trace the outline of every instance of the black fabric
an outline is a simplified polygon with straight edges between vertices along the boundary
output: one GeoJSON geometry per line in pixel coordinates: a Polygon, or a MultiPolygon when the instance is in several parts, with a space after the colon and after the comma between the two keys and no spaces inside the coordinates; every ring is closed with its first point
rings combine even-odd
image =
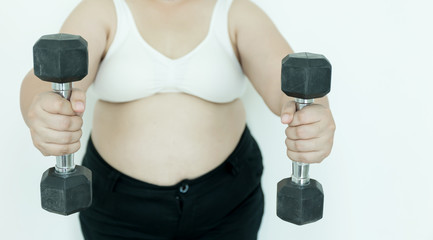
{"type": "Polygon", "coordinates": [[[104,161],[96,150],[90,138],[82,164],[93,171],[93,205],[88,209],[81,212],[79,216],[83,234],[86,240],[113,239],[119,240],[134,239],[165,240],[171,239],[182,240],[192,239],[205,240],[211,240],[215,239],[252,240],[257,239],[257,233],[261,223],[264,207],[264,199],[260,182],[263,169],[262,158],[258,145],[246,127],[238,144],[233,152],[220,166],[198,178],[191,180],[184,180],[173,186],[157,186],[137,180],[119,172],[104,161]]]}

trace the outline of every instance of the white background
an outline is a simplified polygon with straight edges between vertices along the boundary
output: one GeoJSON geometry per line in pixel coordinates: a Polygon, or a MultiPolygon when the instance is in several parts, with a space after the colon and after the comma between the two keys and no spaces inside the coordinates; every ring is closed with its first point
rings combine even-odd
{"type": "MultiPolygon", "coordinates": [[[[326,1],[314,0],[295,1],[291,0],[255,0],[266,11],[295,50],[322,53],[333,63],[332,91],[329,97],[337,126],[333,154],[321,164],[312,166],[311,175],[324,185],[325,196],[324,218],[316,223],[300,227],[283,222],[275,216],[276,185],[279,180],[288,176],[290,172],[290,163],[285,156],[284,129],[278,118],[269,111],[251,87],[244,97],[247,109],[248,123],[262,150],[265,164],[263,183],[266,196],[266,210],[260,234],[260,240],[307,239],[352,239],[433,240],[433,158],[431,153],[433,146],[433,110],[431,100],[433,88],[433,56],[432,13],[433,3],[429,0],[368,0],[358,1],[330,0],[326,1]]],[[[41,173],[54,164],[53,158],[46,159],[32,145],[29,132],[22,119],[19,109],[19,90],[22,79],[32,65],[32,46],[41,35],[58,32],[63,21],[79,0],[25,0],[9,1],[3,0],[0,9],[0,56],[1,84],[0,105],[1,109],[0,140],[0,239],[82,239],[76,215],[65,217],[48,213],[40,208],[39,185],[41,173]]],[[[85,143],[90,130],[92,104],[94,97],[90,94],[89,106],[85,119],[85,143]]],[[[80,151],[76,156],[79,163],[84,152],[80,151]]]]}

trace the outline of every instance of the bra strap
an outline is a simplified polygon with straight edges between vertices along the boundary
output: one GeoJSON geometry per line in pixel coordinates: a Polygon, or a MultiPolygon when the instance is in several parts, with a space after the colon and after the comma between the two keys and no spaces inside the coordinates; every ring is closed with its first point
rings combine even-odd
{"type": "Polygon", "coordinates": [[[218,0],[216,7],[217,8],[215,13],[214,32],[218,40],[223,47],[229,55],[230,55],[237,60],[232,45],[229,32],[229,23],[228,19],[233,0],[218,0]]]}

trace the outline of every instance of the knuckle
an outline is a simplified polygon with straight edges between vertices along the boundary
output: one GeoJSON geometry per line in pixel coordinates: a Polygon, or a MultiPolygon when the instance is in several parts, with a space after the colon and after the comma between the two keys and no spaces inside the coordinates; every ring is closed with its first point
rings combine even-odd
{"type": "Polygon", "coordinates": [[[325,158],[329,157],[330,154],[331,156],[331,149],[327,149],[329,150],[323,152],[321,156],[322,162],[325,158]]]}
{"type": "Polygon", "coordinates": [[[302,154],[296,153],[297,152],[293,152],[289,150],[287,152],[287,156],[293,161],[302,162],[302,154]]]}
{"type": "Polygon", "coordinates": [[[33,144],[39,151],[44,152],[44,150],[41,145],[38,141],[33,140],[33,144]]]}
{"type": "Polygon", "coordinates": [[[330,151],[327,151],[323,153],[322,156],[321,161],[322,161],[330,155],[330,151]]]}
{"type": "Polygon", "coordinates": [[[70,128],[72,124],[72,122],[70,118],[68,117],[61,117],[60,121],[60,125],[61,129],[65,130],[70,129],[70,128]]]}
{"type": "Polygon", "coordinates": [[[49,151],[45,148],[38,142],[34,142],[34,146],[41,152],[43,156],[47,157],[51,155],[50,154],[49,151]]]}
{"type": "Polygon", "coordinates": [[[72,142],[73,142],[73,134],[71,133],[67,133],[60,139],[60,143],[64,144],[68,144],[72,142]]]}
{"type": "Polygon", "coordinates": [[[320,152],[318,158],[314,161],[317,163],[321,163],[329,154],[326,153],[328,152],[320,152]]]}
{"type": "Polygon", "coordinates": [[[53,109],[58,112],[60,112],[64,105],[64,102],[59,99],[57,100],[52,103],[53,105],[53,109]]]}
{"type": "Polygon", "coordinates": [[[77,116],[72,116],[74,117],[70,117],[70,122],[68,128],[69,130],[74,131],[78,131],[82,128],[83,124],[83,120],[82,118],[77,116]]]}
{"type": "Polygon", "coordinates": [[[32,121],[36,119],[37,117],[36,111],[34,109],[30,109],[27,114],[28,119],[32,121]]]}
{"type": "Polygon", "coordinates": [[[43,150],[40,150],[40,151],[44,157],[47,157],[51,155],[47,152],[43,150]]]}
{"type": "Polygon", "coordinates": [[[29,128],[33,143],[34,141],[35,143],[35,136],[37,135],[36,130],[34,127],[31,127],[29,128]]]}
{"type": "Polygon", "coordinates": [[[296,152],[292,152],[288,151],[287,154],[288,157],[292,160],[297,162],[310,163],[310,160],[306,154],[296,152]]]}
{"type": "MultiPolygon", "coordinates": [[[[39,151],[43,151],[44,150],[42,146],[41,142],[36,139],[36,135],[33,133],[31,135],[32,142],[35,148],[36,147],[39,151]]],[[[33,131],[32,129],[31,132],[33,132],[33,131]]]]}
{"type": "Polygon", "coordinates": [[[53,156],[54,154],[54,150],[52,149],[45,148],[40,150],[43,155],[43,156],[47,157],[49,156],[53,156]]]}
{"type": "Polygon", "coordinates": [[[333,137],[331,137],[328,142],[328,152],[330,153],[332,149],[334,142],[334,141],[333,137]]]}
{"type": "Polygon", "coordinates": [[[73,144],[76,140],[76,134],[73,132],[69,132],[65,134],[64,138],[62,143],[65,144],[73,144]]]}
{"type": "Polygon", "coordinates": [[[286,153],[287,157],[292,160],[294,160],[292,152],[289,150],[287,150],[286,153]]]}
{"type": "Polygon", "coordinates": [[[34,146],[38,149],[40,148],[40,146],[39,142],[35,141],[32,137],[32,142],[34,146]]]}
{"type": "Polygon", "coordinates": [[[296,127],[295,129],[295,133],[297,137],[302,139],[303,137],[304,139],[305,133],[305,129],[302,127],[296,127]]]}
{"type": "Polygon", "coordinates": [[[74,153],[78,151],[81,147],[81,143],[79,142],[78,142],[74,144],[73,145],[71,148],[71,153],[74,153]]]}
{"type": "Polygon", "coordinates": [[[75,142],[75,137],[73,133],[69,133],[71,134],[68,134],[68,143],[72,143],[75,142]]]}
{"type": "Polygon", "coordinates": [[[78,117],[78,124],[77,124],[79,128],[80,129],[81,129],[83,125],[83,121],[82,117],[78,117]]]}
{"type": "Polygon", "coordinates": [[[332,125],[331,123],[329,127],[332,132],[335,132],[336,130],[336,126],[335,122],[332,122],[332,125]]]}
{"type": "Polygon", "coordinates": [[[311,161],[309,161],[310,159],[304,154],[300,154],[298,155],[296,160],[300,162],[304,162],[307,163],[311,161]]]}
{"type": "Polygon", "coordinates": [[[66,155],[71,153],[71,151],[69,150],[71,150],[69,145],[62,145],[59,147],[58,154],[61,155],[66,155]]]}
{"type": "Polygon", "coordinates": [[[297,112],[298,116],[297,116],[300,123],[305,123],[307,121],[308,117],[308,112],[304,110],[305,111],[299,111],[297,112]]]}
{"type": "Polygon", "coordinates": [[[82,137],[83,133],[81,129],[78,131],[78,139],[76,140],[78,140],[82,137]]]}
{"type": "Polygon", "coordinates": [[[328,153],[327,151],[321,151],[319,152],[313,156],[312,155],[311,163],[320,163],[327,157],[328,153]]]}
{"type": "Polygon", "coordinates": [[[290,143],[291,140],[287,138],[285,140],[285,144],[287,148],[290,148],[291,144],[290,143]]]}
{"type": "Polygon", "coordinates": [[[304,146],[303,142],[301,141],[294,141],[294,146],[295,150],[299,151],[303,150],[304,146]]]}

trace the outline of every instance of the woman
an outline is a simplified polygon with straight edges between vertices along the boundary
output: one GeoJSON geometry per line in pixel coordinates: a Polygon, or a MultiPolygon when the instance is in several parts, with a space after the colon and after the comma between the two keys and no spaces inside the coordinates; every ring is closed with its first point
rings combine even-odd
{"type": "Polygon", "coordinates": [[[255,5],[247,0],[83,0],[66,20],[60,32],[80,35],[89,42],[89,75],[75,84],[70,103],[52,92],[50,85],[37,79],[31,70],[23,81],[21,97],[22,114],[30,129],[34,145],[45,155],[62,155],[76,152],[80,147],[82,116],[85,109],[85,93],[92,84],[100,99],[95,106],[92,134],[83,162],[93,173],[94,201],[92,207],[80,213],[81,225],[85,239],[256,239],[263,212],[263,196],[260,185],[262,166],[260,150],[246,127],[245,113],[240,97],[245,87],[246,75],[272,112],[281,117],[282,123],[290,125],[286,130],[287,155],[292,160],[313,163],[321,162],[331,151],[335,126],[326,98],[320,99],[313,105],[296,112],[293,100],[280,91],[281,59],[292,51],[268,17],[255,5]]]}

